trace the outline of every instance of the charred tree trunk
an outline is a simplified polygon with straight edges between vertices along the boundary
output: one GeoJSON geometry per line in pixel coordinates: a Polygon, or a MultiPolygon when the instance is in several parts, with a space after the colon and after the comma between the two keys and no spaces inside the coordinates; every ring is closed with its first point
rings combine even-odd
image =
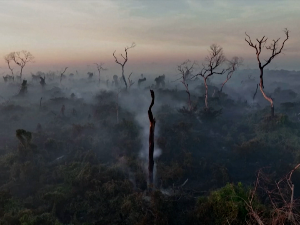
{"type": "Polygon", "coordinates": [[[150,89],[152,100],[148,110],[148,115],[150,123],[149,142],[149,159],[148,172],[149,186],[149,190],[151,191],[153,187],[153,177],[154,161],[153,157],[154,151],[154,137],[155,125],[156,121],[155,118],[154,118],[151,110],[153,105],[154,105],[154,100],[155,98],[154,91],[150,89]]]}

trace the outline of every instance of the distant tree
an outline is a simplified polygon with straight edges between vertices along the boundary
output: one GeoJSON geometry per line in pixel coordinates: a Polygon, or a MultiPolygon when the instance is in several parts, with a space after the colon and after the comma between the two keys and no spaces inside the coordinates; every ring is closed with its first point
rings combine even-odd
{"type": "Polygon", "coordinates": [[[13,75],[13,71],[11,67],[10,66],[10,62],[12,61],[19,66],[20,66],[20,73],[19,75],[22,80],[23,70],[27,63],[32,62],[33,62],[34,58],[34,56],[29,52],[25,50],[21,50],[23,51],[13,52],[12,52],[5,56],[4,58],[8,65],[8,66],[12,73],[13,75]]]}
{"type": "Polygon", "coordinates": [[[101,71],[106,71],[107,69],[103,67],[104,63],[101,63],[97,64],[99,63],[94,63],[97,67],[97,69],[99,73],[99,83],[100,85],[100,81],[101,71]]]}
{"type": "Polygon", "coordinates": [[[60,77],[60,84],[62,80],[65,75],[64,74],[68,68],[69,67],[65,67],[65,69],[61,72],[60,77]]]}
{"type": "Polygon", "coordinates": [[[243,61],[243,59],[238,57],[233,57],[232,60],[228,60],[228,67],[226,80],[221,84],[220,92],[222,92],[222,90],[224,86],[231,78],[234,73],[241,65],[243,61]]]}
{"type": "Polygon", "coordinates": [[[219,45],[213,44],[210,46],[209,55],[205,58],[205,62],[201,65],[203,65],[202,70],[195,76],[199,76],[203,77],[205,88],[205,110],[209,110],[208,103],[208,87],[207,82],[210,77],[216,74],[223,75],[226,71],[226,69],[219,69],[226,60],[223,50],[219,45]]]}
{"type": "Polygon", "coordinates": [[[19,95],[25,95],[27,92],[27,80],[23,80],[22,85],[21,83],[21,88],[19,92],[19,95]]]}
{"type": "Polygon", "coordinates": [[[94,75],[93,72],[88,72],[87,75],[88,73],[88,78],[91,79],[92,79],[93,75],[94,75]]]}
{"type": "Polygon", "coordinates": [[[165,75],[163,75],[165,74],[161,75],[155,78],[156,86],[156,88],[159,88],[160,86],[165,87],[165,75]]]}
{"type": "Polygon", "coordinates": [[[125,55],[124,57],[122,53],[121,56],[124,60],[123,63],[119,62],[116,56],[115,57],[115,52],[117,51],[114,51],[113,55],[115,59],[115,62],[120,65],[121,65],[122,69],[122,77],[125,84],[127,90],[128,87],[124,73],[124,69],[126,62],[127,64],[128,58],[128,50],[135,47],[136,45],[135,43],[131,43],[133,44],[129,47],[125,47],[125,55]]]}
{"type": "Polygon", "coordinates": [[[5,75],[7,76],[3,76],[4,81],[6,82],[10,81],[14,81],[14,76],[10,75],[5,75]]]}
{"type": "Polygon", "coordinates": [[[12,60],[13,62],[13,53],[10,53],[5,56],[4,57],[5,60],[8,65],[9,70],[10,69],[12,76],[14,76],[13,69],[14,68],[12,68],[10,63],[11,63],[12,60]]]}
{"type": "Polygon", "coordinates": [[[266,45],[268,39],[264,35],[260,40],[256,38],[257,44],[253,44],[253,43],[250,37],[246,32],[246,36],[245,40],[249,45],[249,46],[255,49],[257,59],[260,72],[260,81],[259,85],[261,93],[262,93],[264,98],[270,103],[271,107],[271,117],[274,117],[274,107],[273,100],[270,96],[269,98],[264,91],[263,76],[264,72],[264,68],[269,64],[270,64],[273,59],[282,52],[284,46],[289,37],[289,30],[284,28],[284,32],[286,36],[286,37],[279,48],[278,43],[280,39],[279,37],[277,40],[273,40],[271,44],[270,45],[266,45]],[[263,63],[261,62],[260,55],[263,47],[267,48],[266,49],[271,51],[271,56],[263,63]]]}
{"type": "Polygon", "coordinates": [[[184,86],[188,95],[189,100],[188,101],[188,111],[192,111],[193,107],[192,106],[190,92],[188,86],[188,81],[192,79],[192,73],[194,68],[195,62],[191,63],[191,61],[190,60],[186,60],[186,61],[179,65],[178,68],[179,73],[180,71],[181,77],[179,79],[180,81],[184,86]]]}

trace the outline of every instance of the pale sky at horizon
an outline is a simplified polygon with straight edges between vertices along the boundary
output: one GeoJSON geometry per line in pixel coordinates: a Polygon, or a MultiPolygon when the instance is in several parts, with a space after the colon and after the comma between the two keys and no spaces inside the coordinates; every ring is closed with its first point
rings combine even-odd
{"type": "Polygon", "coordinates": [[[209,0],[161,0],[125,0],[74,1],[66,0],[62,1],[0,0],[0,29],[1,33],[0,52],[1,57],[0,64],[0,73],[9,73],[3,57],[11,51],[29,50],[35,57],[35,63],[25,68],[24,74],[40,70],[59,70],[66,66],[70,67],[69,73],[78,70],[96,70],[92,63],[103,62],[109,69],[110,73],[120,73],[120,66],[115,64],[112,54],[115,49],[117,54],[123,53],[125,47],[135,42],[137,46],[129,51],[129,58],[126,71],[140,73],[161,73],[175,72],[178,64],[187,59],[202,61],[205,56],[210,45],[214,43],[221,45],[227,57],[238,56],[243,57],[245,67],[256,68],[255,52],[245,41],[245,30],[254,40],[265,35],[271,40],[284,37],[283,29],[287,27],[290,31],[290,38],[287,42],[284,53],[278,56],[268,68],[300,70],[300,0],[225,0],[219,1],[209,0]]]}

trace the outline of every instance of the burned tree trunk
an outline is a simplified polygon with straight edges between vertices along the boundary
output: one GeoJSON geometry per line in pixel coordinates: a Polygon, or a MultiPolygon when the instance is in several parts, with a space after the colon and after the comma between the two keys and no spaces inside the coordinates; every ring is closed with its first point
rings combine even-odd
{"type": "Polygon", "coordinates": [[[150,123],[149,142],[149,162],[148,169],[149,187],[150,191],[153,187],[153,177],[154,161],[153,157],[154,151],[154,138],[155,124],[156,122],[151,110],[153,105],[154,105],[154,100],[155,98],[154,91],[150,89],[152,100],[148,110],[148,115],[150,123]]]}

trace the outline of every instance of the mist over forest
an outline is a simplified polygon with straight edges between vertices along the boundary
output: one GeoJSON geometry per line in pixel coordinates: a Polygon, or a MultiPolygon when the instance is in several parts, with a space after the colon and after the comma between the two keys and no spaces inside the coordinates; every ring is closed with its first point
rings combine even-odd
{"type": "Polygon", "coordinates": [[[268,1],[255,2],[250,8],[245,2],[177,0],[172,5],[167,1],[157,4],[150,1],[117,1],[74,1],[71,7],[68,1],[8,2],[0,3],[6,11],[0,11],[0,28],[3,32],[3,45],[0,49],[2,55],[0,62],[0,225],[98,225],[102,224],[123,225],[231,225],[252,224],[265,225],[300,224],[300,76],[299,65],[298,28],[293,18],[299,17],[299,6],[286,3],[281,12],[282,3],[276,0],[267,12],[268,1]],[[289,29],[277,29],[284,23],[289,29]],[[269,25],[277,21],[277,26],[269,25]]]}

